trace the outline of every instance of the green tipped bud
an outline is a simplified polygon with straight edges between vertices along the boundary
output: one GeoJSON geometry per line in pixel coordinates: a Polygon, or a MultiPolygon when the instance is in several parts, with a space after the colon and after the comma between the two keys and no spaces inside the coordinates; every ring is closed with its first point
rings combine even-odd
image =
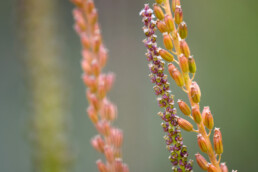
{"type": "Polygon", "coordinates": [[[180,48],[182,53],[187,57],[191,56],[190,55],[190,50],[188,45],[186,41],[185,40],[181,40],[180,43],[180,48]]]}
{"type": "Polygon", "coordinates": [[[164,15],[163,11],[159,5],[155,4],[154,3],[153,7],[155,15],[159,20],[163,20],[164,19],[164,15]]]}
{"type": "Polygon", "coordinates": [[[185,57],[182,53],[179,57],[179,62],[181,69],[183,73],[188,73],[189,71],[189,66],[187,57],[185,57]]]}
{"type": "Polygon", "coordinates": [[[164,34],[163,32],[163,42],[166,49],[171,50],[173,49],[173,44],[172,40],[170,36],[166,31],[164,34]]]}
{"type": "Polygon", "coordinates": [[[177,121],[179,126],[186,131],[192,131],[193,129],[193,125],[189,122],[186,120],[182,118],[178,118],[178,120],[177,121]]]}
{"type": "Polygon", "coordinates": [[[165,1],[163,0],[154,0],[157,2],[155,3],[161,4],[165,1]]]}
{"type": "Polygon", "coordinates": [[[172,11],[175,12],[176,6],[180,6],[181,5],[180,0],[172,0],[172,11]]]}
{"type": "Polygon", "coordinates": [[[206,153],[208,150],[207,142],[206,141],[202,135],[200,134],[198,134],[197,137],[197,141],[200,148],[202,152],[206,153]]]}
{"type": "Polygon", "coordinates": [[[200,102],[201,94],[200,89],[197,83],[196,82],[192,82],[192,84],[190,88],[190,94],[193,102],[195,103],[199,103],[200,102]]]}
{"type": "Polygon", "coordinates": [[[189,72],[191,73],[195,73],[196,71],[196,64],[194,59],[193,56],[189,56],[188,60],[189,68],[189,72]]]}
{"type": "Polygon", "coordinates": [[[191,111],[189,106],[183,101],[179,99],[178,102],[177,102],[181,111],[184,115],[189,116],[191,115],[191,111]]]}
{"type": "Polygon", "coordinates": [[[179,70],[172,64],[169,64],[168,69],[171,76],[179,87],[180,87],[184,86],[184,82],[183,77],[179,70]]]}
{"type": "Polygon", "coordinates": [[[158,20],[156,25],[158,29],[161,33],[168,32],[168,29],[164,21],[162,21],[158,20]]]}
{"type": "Polygon", "coordinates": [[[201,169],[206,170],[207,170],[208,166],[208,162],[207,161],[201,154],[197,153],[196,155],[195,153],[196,160],[201,169]]]}
{"type": "Polygon", "coordinates": [[[167,51],[163,49],[160,49],[159,52],[160,56],[165,60],[169,62],[172,62],[174,59],[173,55],[167,51]]]}
{"type": "Polygon", "coordinates": [[[213,117],[208,106],[204,107],[202,114],[202,116],[204,120],[203,122],[206,128],[210,130],[214,127],[214,122],[213,117]]]}
{"type": "Polygon", "coordinates": [[[174,30],[174,26],[173,19],[170,15],[166,15],[165,18],[165,23],[168,29],[168,32],[172,32],[174,30]]]}
{"type": "Polygon", "coordinates": [[[214,145],[214,149],[217,154],[222,154],[223,152],[223,151],[222,136],[219,128],[215,128],[214,133],[213,141],[214,145]]]}
{"type": "Polygon", "coordinates": [[[197,105],[196,105],[192,107],[192,114],[194,121],[198,124],[200,124],[202,120],[202,117],[199,109],[197,105]]]}
{"type": "Polygon", "coordinates": [[[176,6],[174,14],[175,16],[175,21],[178,25],[179,24],[183,21],[183,12],[181,6],[177,5],[179,6],[176,6]]]}
{"type": "Polygon", "coordinates": [[[185,39],[187,36],[188,32],[186,23],[184,21],[180,23],[179,26],[179,34],[182,39],[185,39]]]}

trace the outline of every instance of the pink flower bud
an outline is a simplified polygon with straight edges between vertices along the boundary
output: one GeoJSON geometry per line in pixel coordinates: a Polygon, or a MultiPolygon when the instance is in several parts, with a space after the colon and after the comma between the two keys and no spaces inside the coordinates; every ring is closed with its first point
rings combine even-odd
{"type": "Polygon", "coordinates": [[[94,148],[98,151],[102,153],[104,152],[104,144],[105,146],[104,140],[100,137],[102,136],[98,135],[94,137],[91,141],[91,143],[93,147],[94,148]]]}
{"type": "Polygon", "coordinates": [[[174,14],[175,12],[174,16],[175,14],[175,20],[176,24],[180,24],[183,20],[183,12],[181,6],[176,6],[175,10],[174,14]]]}
{"type": "Polygon", "coordinates": [[[221,172],[228,172],[228,167],[227,169],[226,163],[221,163],[220,168],[221,168],[221,172]]]}
{"type": "Polygon", "coordinates": [[[99,52],[100,46],[102,42],[101,39],[100,35],[98,35],[94,37],[93,42],[93,50],[95,53],[99,52]]]}
{"type": "Polygon", "coordinates": [[[188,45],[186,41],[185,40],[181,40],[180,43],[180,48],[182,53],[187,57],[191,56],[190,55],[190,50],[188,45]]]}
{"type": "Polygon", "coordinates": [[[101,70],[98,62],[96,59],[94,59],[91,64],[92,71],[93,73],[96,77],[99,76],[101,70]]]}
{"type": "Polygon", "coordinates": [[[119,129],[114,128],[114,129],[111,130],[111,136],[113,145],[118,148],[121,147],[123,140],[123,134],[121,130],[119,129]]]}
{"type": "Polygon", "coordinates": [[[116,118],[117,112],[117,107],[111,103],[107,101],[104,101],[101,111],[101,113],[102,119],[103,119],[107,120],[112,121],[116,118]]]}
{"type": "Polygon", "coordinates": [[[163,11],[159,5],[155,4],[154,3],[153,7],[155,15],[159,20],[163,20],[164,19],[164,15],[163,11]]]}
{"type": "Polygon", "coordinates": [[[108,92],[111,88],[113,84],[115,79],[115,75],[113,73],[109,73],[108,75],[107,73],[105,80],[106,89],[108,92]]]}
{"type": "Polygon", "coordinates": [[[128,168],[127,164],[123,164],[123,172],[129,172],[129,168],[128,168]]]}
{"type": "Polygon", "coordinates": [[[83,48],[88,49],[90,48],[90,41],[86,34],[81,34],[81,42],[83,46],[83,48]]]}
{"type": "Polygon", "coordinates": [[[206,141],[202,135],[200,134],[198,134],[197,137],[197,141],[199,146],[201,150],[201,151],[206,153],[208,149],[208,147],[206,141]]]}
{"type": "Polygon", "coordinates": [[[185,39],[186,38],[188,33],[187,26],[185,22],[181,22],[178,27],[179,29],[179,34],[181,38],[181,39],[185,39]]]}
{"type": "Polygon", "coordinates": [[[94,106],[89,106],[87,110],[88,115],[94,125],[95,124],[98,122],[98,116],[96,110],[92,107],[94,106]]]}
{"type": "Polygon", "coordinates": [[[101,67],[103,68],[106,64],[107,59],[108,55],[107,57],[107,51],[104,47],[100,47],[99,56],[99,62],[101,67]]]}
{"type": "Polygon", "coordinates": [[[173,44],[172,40],[170,36],[167,32],[164,32],[163,35],[163,42],[166,49],[171,50],[173,49],[173,44]]]}
{"type": "Polygon", "coordinates": [[[123,172],[123,163],[121,159],[120,158],[116,158],[115,161],[115,172],[123,172]]]}
{"type": "Polygon", "coordinates": [[[190,94],[193,102],[195,103],[199,103],[200,102],[201,94],[200,89],[197,83],[196,82],[192,82],[192,84],[190,88],[190,94]]]}
{"type": "Polygon", "coordinates": [[[92,72],[92,71],[91,67],[86,59],[82,59],[81,64],[83,71],[87,74],[91,74],[92,72]]]}
{"type": "Polygon", "coordinates": [[[188,105],[183,101],[179,99],[177,103],[178,103],[180,109],[184,115],[189,116],[191,115],[191,111],[188,105]]]}
{"type": "Polygon", "coordinates": [[[182,118],[178,118],[177,121],[180,127],[185,130],[188,131],[192,131],[193,129],[193,125],[189,122],[186,120],[182,118]]]}
{"type": "Polygon", "coordinates": [[[214,131],[214,135],[219,135],[222,140],[222,135],[220,129],[221,128],[215,128],[214,131]]]}
{"type": "Polygon", "coordinates": [[[105,84],[102,80],[100,83],[99,81],[98,91],[98,95],[99,99],[103,99],[106,95],[106,91],[107,93],[106,89],[105,84]]]}
{"type": "Polygon", "coordinates": [[[91,76],[89,76],[85,74],[83,74],[82,78],[84,82],[84,84],[88,86],[92,92],[95,92],[97,89],[97,82],[95,78],[91,76]]]}
{"type": "Polygon", "coordinates": [[[90,95],[89,99],[90,104],[92,104],[96,111],[97,110],[100,108],[100,103],[97,97],[93,94],[91,94],[91,97],[90,95]]]}
{"type": "Polygon", "coordinates": [[[97,162],[96,162],[99,172],[108,172],[108,170],[106,166],[101,160],[97,160],[97,162]]]}
{"type": "Polygon", "coordinates": [[[165,22],[158,20],[156,25],[158,29],[161,33],[168,32],[168,29],[165,23],[165,22]]]}
{"type": "Polygon", "coordinates": [[[200,167],[201,169],[206,170],[207,170],[208,166],[208,162],[206,160],[201,154],[197,153],[196,155],[195,153],[196,161],[200,167]]]}
{"type": "Polygon", "coordinates": [[[216,167],[212,164],[210,164],[209,162],[207,171],[210,172],[217,172],[218,171],[216,167]]]}
{"type": "Polygon", "coordinates": [[[98,19],[98,14],[96,9],[93,9],[91,13],[90,15],[89,13],[89,18],[88,18],[91,25],[94,26],[96,23],[98,19]]]}
{"type": "Polygon", "coordinates": [[[197,105],[196,105],[192,107],[192,114],[194,121],[198,124],[200,124],[202,120],[202,118],[201,114],[197,105]]]}
{"type": "Polygon", "coordinates": [[[196,71],[196,64],[194,59],[193,56],[189,56],[188,59],[189,69],[190,73],[195,73],[196,71]]]}
{"type": "Polygon", "coordinates": [[[111,163],[114,161],[114,155],[113,148],[110,146],[105,146],[104,151],[105,156],[108,162],[111,163]]]}
{"type": "Polygon", "coordinates": [[[169,62],[172,62],[174,59],[173,55],[167,51],[163,49],[159,49],[159,53],[161,57],[165,60],[169,62]]]}
{"type": "Polygon", "coordinates": [[[183,73],[188,73],[189,71],[188,61],[187,57],[185,57],[182,53],[179,57],[179,62],[181,69],[183,73]]]}
{"type": "Polygon", "coordinates": [[[174,23],[173,19],[170,15],[166,15],[164,21],[165,19],[165,23],[167,27],[168,31],[168,33],[171,33],[174,29],[174,23]]]}
{"type": "Polygon", "coordinates": [[[210,109],[207,105],[206,107],[204,107],[202,114],[204,120],[203,121],[203,122],[206,127],[207,128],[211,130],[214,126],[214,122],[213,117],[210,111],[210,109]]]}

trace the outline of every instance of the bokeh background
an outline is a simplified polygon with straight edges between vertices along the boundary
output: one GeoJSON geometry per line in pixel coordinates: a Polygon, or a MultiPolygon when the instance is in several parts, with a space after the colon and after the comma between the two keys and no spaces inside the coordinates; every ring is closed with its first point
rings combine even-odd
{"type": "MultiPolygon", "coordinates": [[[[258,116],[257,112],[258,90],[258,60],[257,56],[258,42],[258,34],[257,30],[258,24],[258,2],[254,0],[230,0],[226,1],[220,0],[213,1],[201,0],[182,0],[184,19],[188,25],[189,31],[188,43],[197,63],[197,74],[196,78],[202,90],[201,106],[209,105],[214,116],[216,127],[220,127],[223,134],[224,150],[222,161],[226,161],[229,168],[241,171],[257,171],[258,137],[258,116]]],[[[143,37],[141,19],[138,14],[143,5],[147,0],[96,0],[104,40],[110,52],[110,56],[106,70],[116,72],[116,80],[115,85],[109,95],[110,99],[118,105],[119,116],[115,124],[124,130],[124,140],[123,153],[124,161],[128,163],[132,172],[144,172],[171,171],[171,166],[167,158],[168,156],[163,139],[163,132],[160,125],[161,121],[155,113],[159,111],[148,75],[147,62],[144,55],[145,49],[142,43],[143,37]]],[[[29,128],[28,124],[31,116],[29,91],[26,82],[26,74],[20,51],[22,42],[18,41],[20,19],[17,12],[17,0],[0,1],[0,87],[0,172],[24,172],[33,171],[31,157],[31,145],[28,139],[29,128]]],[[[101,156],[91,147],[89,140],[97,133],[85,113],[87,102],[85,98],[85,89],[81,80],[80,57],[81,46],[78,38],[73,29],[73,19],[71,13],[73,7],[68,0],[57,0],[59,5],[57,10],[59,17],[58,24],[62,59],[66,84],[66,98],[69,102],[67,113],[69,121],[69,140],[73,147],[72,151],[75,157],[72,170],[76,172],[89,171],[97,171],[95,161],[101,156]]],[[[184,142],[188,147],[191,159],[198,150],[196,140],[196,134],[183,132],[184,142]]],[[[172,85],[173,93],[179,98],[186,98],[184,93],[172,85]]],[[[196,163],[194,171],[201,171],[196,163]]]]}

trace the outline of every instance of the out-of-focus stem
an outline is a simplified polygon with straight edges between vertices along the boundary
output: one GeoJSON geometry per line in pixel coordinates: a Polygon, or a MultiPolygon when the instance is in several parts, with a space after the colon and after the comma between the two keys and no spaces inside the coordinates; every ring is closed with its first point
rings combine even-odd
{"type": "MultiPolygon", "coordinates": [[[[216,156],[213,150],[211,142],[208,135],[207,135],[204,124],[202,123],[196,126],[198,126],[199,132],[204,138],[206,141],[208,149],[207,153],[212,164],[216,167],[218,172],[222,171],[220,169],[219,163],[216,158],[216,156]]],[[[192,107],[195,106],[197,106],[199,110],[199,105],[199,104],[192,101],[190,93],[190,87],[192,83],[192,81],[190,78],[188,73],[184,73],[183,75],[185,82],[185,87],[188,93],[188,97],[192,107]]],[[[178,59],[181,53],[180,44],[180,42],[179,42],[181,38],[178,35],[177,31],[176,30],[172,33],[173,43],[174,43],[177,56],[177,60],[178,59]]],[[[169,0],[165,0],[164,3],[164,7],[166,14],[171,16],[173,18],[170,5],[169,0]]],[[[174,20],[173,21],[174,28],[176,28],[176,26],[174,20]]]]}
{"type": "Polygon", "coordinates": [[[28,76],[27,79],[31,93],[33,109],[32,124],[32,139],[34,148],[33,153],[34,169],[38,172],[67,172],[70,160],[68,149],[66,111],[66,100],[64,88],[63,75],[60,67],[62,66],[63,62],[60,58],[60,54],[58,50],[57,24],[56,15],[57,1],[51,0],[24,0],[19,4],[22,9],[20,16],[20,22],[22,29],[20,33],[22,37],[24,62],[26,70],[28,76]]]}

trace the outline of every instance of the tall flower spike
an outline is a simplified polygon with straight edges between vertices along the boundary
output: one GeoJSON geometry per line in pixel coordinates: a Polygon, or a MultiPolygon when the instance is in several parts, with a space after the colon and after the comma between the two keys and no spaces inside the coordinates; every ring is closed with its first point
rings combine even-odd
{"type": "MultiPolygon", "coordinates": [[[[167,80],[167,75],[164,74],[164,67],[165,63],[162,58],[168,61],[173,61],[167,53],[171,54],[167,51],[163,51],[157,48],[156,37],[155,33],[156,27],[153,14],[148,4],[146,4],[144,8],[140,13],[144,25],[143,29],[147,38],[143,41],[147,49],[146,57],[149,62],[149,67],[151,74],[150,73],[151,82],[155,84],[154,89],[155,93],[158,97],[158,103],[160,107],[164,109],[164,112],[159,112],[158,114],[164,122],[162,124],[163,129],[166,134],[164,137],[168,149],[170,153],[169,159],[173,165],[174,171],[183,172],[188,172],[192,171],[192,160],[188,161],[188,153],[186,148],[183,144],[183,138],[181,137],[181,133],[180,128],[178,124],[178,117],[174,106],[174,102],[173,95],[170,94],[169,84],[167,80]],[[161,59],[161,55],[163,56],[161,59]]],[[[181,125],[186,126],[185,129],[189,131],[191,130],[191,126],[182,121],[181,125]]],[[[160,23],[165,24],[161,20],[160,23]]],[[[161,28],[161,32],[164,32],[161,28]]]]}
{"type": "Polygon", "coordinates": [[[93,0],[71,0],[77,6],[73,13],[75,21],[75,29],[81,40],[83,49],[82,52],[83,57],[82,62],[83,76],[82,78],[87,88],[86,94],[89,102],[89,106],[87,110],[89,117],[99,133],[99,135],[95,136],[91,141],[92,146],[99,152],[104,154],[106,159],[105,163],[100,160],[96,162],[98,168],[100,172],[113,172],[115,168],[120,172],[129,172],[127,165],[123,163],[121,155],[121,146],[123,142],[123,134],[121,130],[112,126],[112,122],[116,117],[116,106],[109,101],[106,96],[107,92],[111,89],[114,79],[114,74],[106,74],[101,72],[106,63],[107,57],[107,50],[103,44],[98,23],[98,14],[93,0]]]}
{"type": "MultiPolygon", "coordinates": [[[[185,40],[188,34],[188,29],[186,24],[183,20],[183,9],[182,11],[180,0],[172,0],[172,12],[170,5],[170,0],[163,0],[157,5],[164,9],[164,19],[160,18],[157,22],[153,21],[153,16],[152,11],[147,4],[141,13],[145,27],[144,28],[147,38],[144,42],[148,50],[147,55],[147,59],[151,62],[149,66],[151,71],[150,77],[152,82],[155,83],[154,90],[157,96],[161,96],[158,98],[159,106],[167,109],[164,113],[161,112],[157,114],[166,122],[161,123],[165,132],[170,132],[174,123],[174,119],[171,121],[171,116],[167,108],[172,108],[174,104],[173,99],[169,99],[169,85],[167,82],[167,77],[164,73],[164,63],[159,56],[161,56],[164,60],[172,62],[168,64],[168,72],[178,86],[186,93],[189,100],[190,106],[192,109],[186,107],[185,104],[179,104],[181,111],[188,116],[197,124],[198,130],[193,130],[194,132],[198,132],[197,140],[200,148],[204,153],[208,155],[210,162],[205,162],[198,154],[197,159],[201,162],[202,168],[207,168],[208,171],[221,172],[223,165],[220,166],[221,153],[223,152],[222,137],[219,130],[215,129],[213,140],[214,142],[214,150],[210,140],[211,130],[214,126],[214,119],[206,107],[202,116],[200,112],[201,91],[198,84],[193,80],[196,73],[196,64],[186,40],[185,40]],[[166,49],[162,49],[162,51],[158,51],[156,41],[157,37],[154,36],[155,26],[156,22],[158,30],[162,33],[166,32],[165,35],[167,39],[170,35],[173,44],[173,48],[172,50],[168,40],[164,41],[166,49]],[[168,57],[167,53],[171,53],[174,54],[173,59],[168,57]],[[210,130],[207,134],[206,128],[210,130]]],[[[185,120],[179,119],[177,122],[183,130],[191,131],[193,126],[185,120]]],[[[178,161],[175,159],[179,156],[174,152],[170,157],[171,162],[175,165],[178,165],[178,161]]],[[[172,143],[172,139],[168,136],[164,137],[168,144],[172,143]]],[[[177,171],[185,171],[175,168],[173,168],[177,171]]],[[[172,114],[176,113],[172,110],[172,114]]]]}

